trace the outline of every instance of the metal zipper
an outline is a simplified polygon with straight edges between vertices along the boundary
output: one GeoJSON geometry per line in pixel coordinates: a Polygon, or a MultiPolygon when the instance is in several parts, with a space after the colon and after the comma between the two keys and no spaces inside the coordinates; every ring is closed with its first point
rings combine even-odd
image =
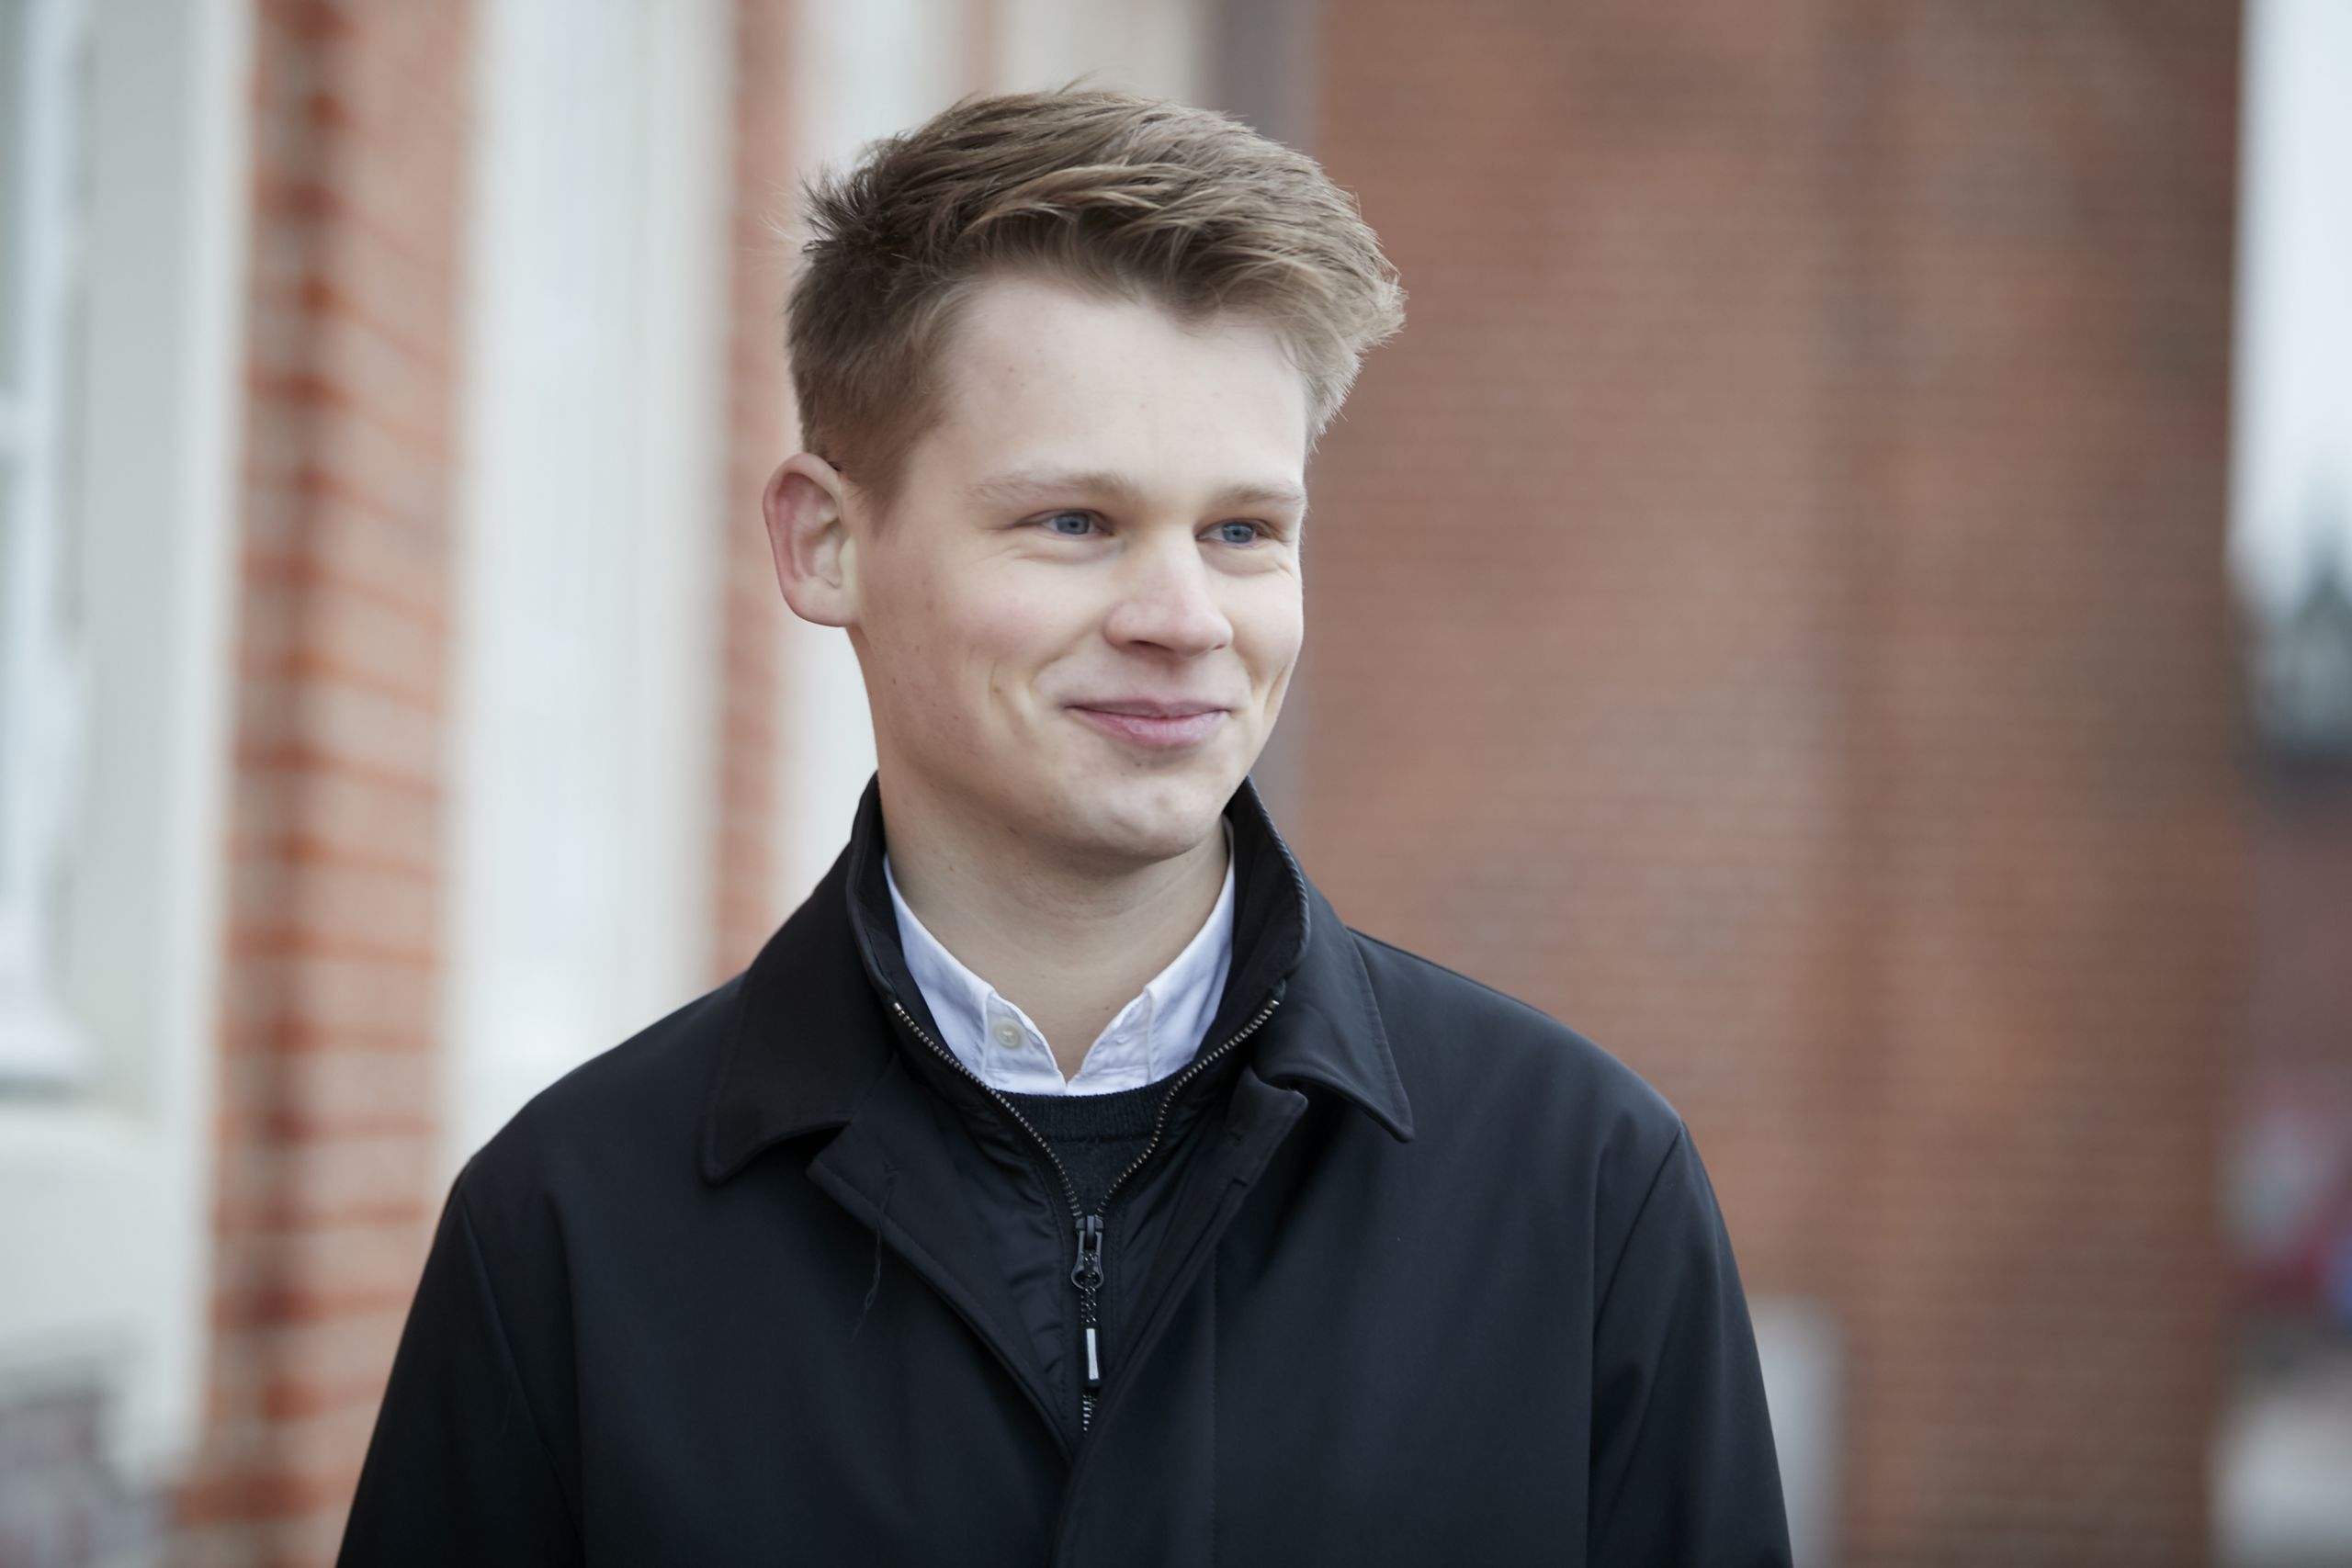
{"type": "Polygon", "coordinates": [[[1167,1091],[1162,1095],[1150,1138],[1136,1157],[1104,1190],[1101,1212],[1088,1214],[1082,1208],[1074,1183],[1057,1153],[1003,1093],[985,1081],[926,1032],[895,997],[889,1005],[909,1032],[946,1063],[994,1100],[1005,1112],[1046,1155],[1061,1181],[1066,1201],[1074,1219],[1078,1243],[1077,1261],[1069,1276],[1080,1295],[1085,1363],[1080,1403],[1081,1432],[1090,1429],[1096,1399],[1103,1380],[1098,1333],[1098,1293],[1102,1281],[1102,1249],[1110,1199],[1148,1159],[1162,1141],[1170,1108],[1187,1082],[1257,1031],[1280,1003],[1280,995],[1271,996],[1255,1017],[1214,1050],[1199,1055],[1170,1080],[1167,1091]]]}

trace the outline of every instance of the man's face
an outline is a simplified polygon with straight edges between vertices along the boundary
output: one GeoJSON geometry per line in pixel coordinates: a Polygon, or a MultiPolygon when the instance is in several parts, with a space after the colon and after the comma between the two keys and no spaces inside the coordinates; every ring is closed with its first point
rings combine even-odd
{"type": "Polygon", "coordinates": [[[981,288],[943,358],[943,418],[912,449],[900,493],[887,522],[854,517],[843,565],[854,610],[850,630],[865,674],[884,768],[940,809],[1070,862],[1113,869],[1168,859],[1200,844],[1269,737],[1304,637],[1300,554],[1307,417],[1305,386],[1272,330],[1242,317],[1217,317],[1194,331],[1151,304],[1099,301],[1046,281],[1003,277],[981,288]]]}

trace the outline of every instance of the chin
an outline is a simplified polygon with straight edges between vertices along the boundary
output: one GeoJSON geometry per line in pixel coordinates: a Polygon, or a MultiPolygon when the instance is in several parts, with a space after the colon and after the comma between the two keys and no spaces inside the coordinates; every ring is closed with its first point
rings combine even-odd
{"type": "Polygon", "coordinates": [[[1182,776],[1132,776],[1094,780],[1065,794],[1061,827],[1073,848],[1131,864],[1169,860],[1190,851],[1215,831],[1224,806],[1239,782],[1190,773],[1182,776]]]}

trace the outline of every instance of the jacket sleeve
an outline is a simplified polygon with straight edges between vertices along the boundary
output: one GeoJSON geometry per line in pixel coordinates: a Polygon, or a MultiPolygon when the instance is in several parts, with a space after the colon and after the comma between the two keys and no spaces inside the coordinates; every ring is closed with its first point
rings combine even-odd
{"type": "Polygon", "coordinates": [[[1785,1568],[1791,1560],[1778,1464],[1750,1320],[1716,1198],[1686,1127],[1679,1130],[1636,1214],[1596,1312],[1588,1562],[1595,1568],[1785,1568]]]}
{"type": "Polygon", "coordinates": [[[343,1539],[338,1568],[427,1563],[530,1568],[582,1562],[576,1513],[522,1381],[482,1246],[469,1211],[461,1175],[445,1208],[403,1330],[343,1539]]]}

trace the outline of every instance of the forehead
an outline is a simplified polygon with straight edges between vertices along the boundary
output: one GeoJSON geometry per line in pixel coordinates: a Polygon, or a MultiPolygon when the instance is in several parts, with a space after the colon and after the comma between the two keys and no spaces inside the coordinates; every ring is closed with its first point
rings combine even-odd
{"type": "Polygon", "coordinates": [[[1251,317],[1227,313],[1189,325],[1156,304],[1098,299],[1052,282],[1013,276],[989,281],[974,294],[942,352],[940,419],[917,446],[910,475],[918,483],[967,485],[1003,472],[1043,468],[1120,472],[1139,488],[1167,492],[1302,486],[1307,434],[1306,389],[1276,332],[1251,317]]]}

